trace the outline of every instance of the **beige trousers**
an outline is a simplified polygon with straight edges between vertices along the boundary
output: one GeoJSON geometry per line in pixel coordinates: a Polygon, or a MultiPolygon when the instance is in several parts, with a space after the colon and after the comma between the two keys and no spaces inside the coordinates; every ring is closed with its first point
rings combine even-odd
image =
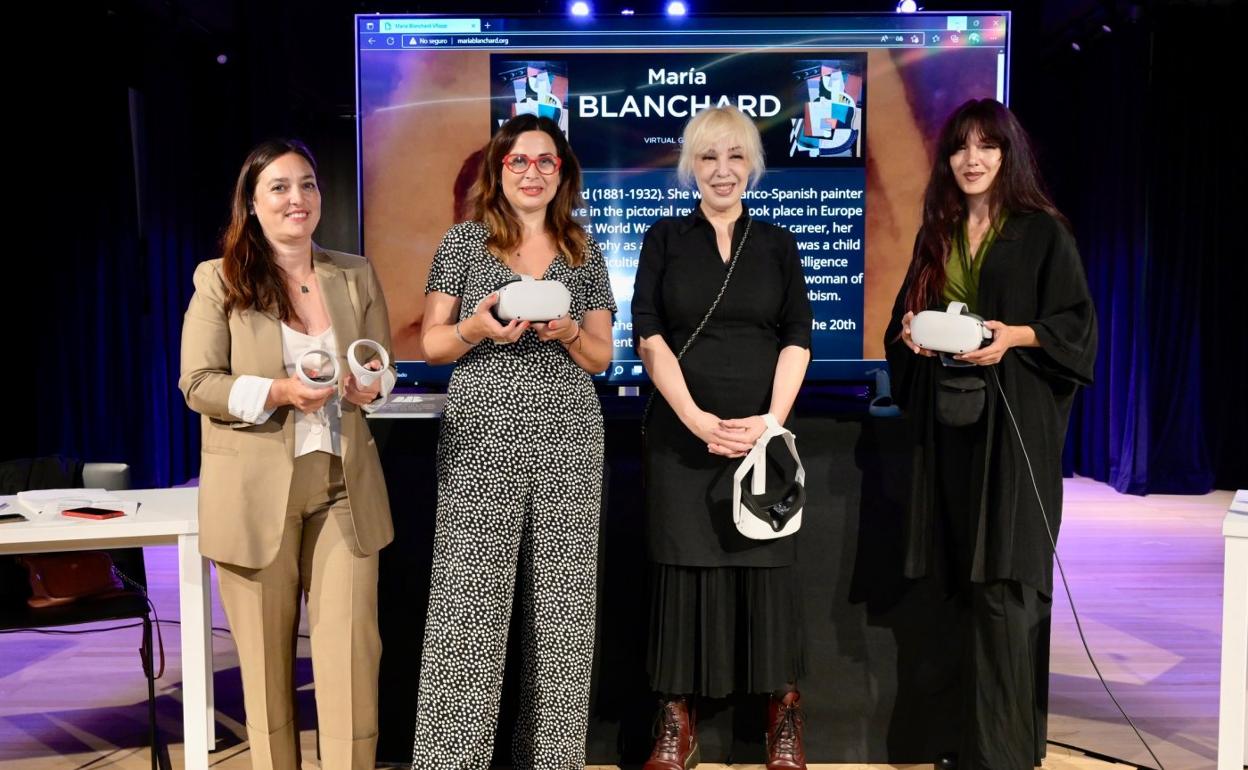
{"type": "Polygon", "coordinates": [[[220,593],[239,654],[250,750],[254,770],[298,770],[300,763],[294,696],[294,665],[301,596],[306,594],[322,766],[326,770],[358,770],[375,767],[378,674],[381,646],[377,618],[378,555],[358,556],[348,544],[355,542],[340,458],[321,451],[296,458],[281,545],[274,561],[262,569],[249,569],[217,563],[220,593]]]}

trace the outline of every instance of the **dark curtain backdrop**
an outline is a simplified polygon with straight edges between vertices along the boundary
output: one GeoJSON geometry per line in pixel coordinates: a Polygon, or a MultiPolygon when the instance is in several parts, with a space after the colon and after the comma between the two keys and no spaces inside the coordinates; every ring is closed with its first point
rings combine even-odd
{"type": "MultiPolygon", "coordinates": [[[[1153,369],[1161,396],[1183,402],[1194,391],[1201,399],[1201,411],[1190,418],[1204,427],[1203,448],[1201,468],[1185,461],[1183,474],[1172,480],[1176,487],[1186,478],[1211,478],[1215,489],[1248,488],[1248,253],[1239,226],[1248,210],[1248,144],[1243,127],[1243,90],[1238,74],[1243,68],[1243,30],[1248,22],[1248,8],[1238,2],[1233,9],[1209,14],[1209,19],[1174,19],[1175,33],[1164,37],[1154,51],[1154,62],[1183,62],[1178,68],[1160,67],[1158,97],[1185,93],[1180,103],[1197,108],[1192,115],[1181,119],[1172,136],[1163,136],[1158,146],[1175,148],[1173,161],[1160,170],[1155,207],[1162,215],[1157,228],[1158,253],[1166,257],[1167,273],[1158,279],[1158,303],[1166,304],[1168,280],[1198,283],[1187,294],[1193,298],[1192,306],[1180,307],[1174,301],[1157,334],[1165,336],[1167,325],[1183,328],[1191,314],[1199,318],[1200,332],[1193,345],[1201,352],[1200,370],[1188,370],[1189,379],[1160,375],[1164,367],[1153,369]],[[1214,40],[1213,47],[1201,42],[1195,55],[1188,40],[1214,40]],[[1205,38],[1211,28],[1218,31],[1212,38],[1205,38]]],[[[1162,444],[1186,432],[1178,421],[1167,421],[1159,437],[1162,444]]]]}
{"type": "Polygon", "coordinates": [[[206,19],[192,17],[177,4],[122,4],[77,7],[78,28],[91,31],[60,55],[55,67],[73,74],[73,87],[38,74],[27,101],[37,124],[21,150],[37,158],[31,173],[56,208],[33,207],[25,252],[35,256],[28,268],[39,291],[18,297],[30,322],[13,331],[28,360],[49,360],[57,373],[25,392],[32,402],[20,435],[5,436],[4,456],[59,453],[88,460],[129,462],[135,486],[164,486],[182,483],[199,472],[199,424],[177,390],[182,316],[192,291],[191,276],[198,262],[214,256],[236,174],[249,147],[268,135],[304,137],[318,154],[325,192],[319,242],[329,247],[357,251],[352,106],[353,58],[349,43],[350,7],[333,14],[300,14],[290,4],[244,3],[217,5],[206,19]]]}
{"type": "Polygon", "coordinates": [[[1080,53],[1061,45],[1046,58],[1047,96],[1028,103],[1029,123],[1036,127],[1058,203],[1073,221],[1100,319],[1100,348],[1095,385],[1085,391],[1072,418],[1067,467],[1128,493],[1196,493],[1248,486],[1248,454],[1242,439],[1248,432],[1248,345],[1245,341],[1244,247],[1231,222],[1244,211],[1245,145],[1233,128],[1241,99],[1236,83],[1243,9],[1166,7],[1155,9],[1134,25],[1128,18],[1105,19],[1113,34],[1084,35],[1080,53]]]}
{"type": "MultiPolygon", "coordinates": [[[[319,241],[330,248],[358,249],[355,203],[354,56],[350,46],[351,4],[136,2],[73,7],[76,39],[37,58],[7,56],[16,80],[10,91],[10,167],[31,184],[12,183],[9,300],[11,348],[40,374],[9,377],[5,387],[18,414],[2,441],[0,458],[49,453],[131,463],[136,486],[179,484],[198,473],[198,426],[176,389],[180,327],[195,264],[213,255],[235,175],[249,145],[268,135],[298,135],[318,153],[325,198],[319,241]]],[[[1099,311],[1102,343],[1096,381],[1076,406],[1067,454],[1068,468],[1132,493],[1199,493],[1214,487],[1248,487],[1248,394],[1244,249],[1232,243],[1233,223],[1244,210],[1244,141],[1233,118],[1243,97],[1237,56],[1244,11],[1227,7],[1145,5],[1111,21],[1111,35],[1051,27],[1046,3],[1003,4],[1016,7],[1013,104],[1038,142],[1045,173],[1074,225],[1099,311]],[[1076,36],[1084,51],[1068,50],[1076,36]]],[[[424,4],[389,11],[459,10],[424,4]]],[[[30,30],[47,23],[46,15],[28,20],[30,30]]]]}

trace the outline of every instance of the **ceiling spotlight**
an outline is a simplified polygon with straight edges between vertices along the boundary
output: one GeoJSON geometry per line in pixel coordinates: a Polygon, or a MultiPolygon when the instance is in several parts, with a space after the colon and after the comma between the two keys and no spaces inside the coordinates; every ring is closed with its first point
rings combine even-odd
{"type": "Polygon", "coordinates": [[[681,0],[673,0],[667,4],[665,9],[667,16],[684,16],[688,14],[688,9],[685,3],[681,0]]]}
{"type": "Polygon", "coordinates": [[[584,0],[576,0],[569,5],[569,12],[571,16],[578,17],[588,17],[591,12],[590,4],[584,0]]]}
{"type": "Polygon", "coordinates": [[[896,5],[895,12],[900,13],[914,13],[919,9],[915,0],[900,0],[896,5]]]}

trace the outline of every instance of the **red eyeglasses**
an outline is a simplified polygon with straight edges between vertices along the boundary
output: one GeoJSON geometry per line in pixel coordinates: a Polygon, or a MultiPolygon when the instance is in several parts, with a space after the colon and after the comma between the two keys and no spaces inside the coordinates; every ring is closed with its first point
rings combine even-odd
{"type": "Polygon", "coordinates": [[[536,164],[539,173],[547,176],[556,173],[561,168],[562,159],[556,155],[544,154],[534,157],[518,153],[513,153],[503,156],[503,166],[510,171],[517,174],[523,174],[532,166],[536,164]]]}

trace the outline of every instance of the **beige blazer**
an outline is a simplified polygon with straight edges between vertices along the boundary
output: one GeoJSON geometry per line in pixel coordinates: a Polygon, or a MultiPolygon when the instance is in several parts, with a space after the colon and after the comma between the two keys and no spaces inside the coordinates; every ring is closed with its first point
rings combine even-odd
{"type": "MultiPolygon", "coordinates": [[[[246,568],[261,568],[273,562],[280,544],[293,469],[294,431],[293,407],[278,407],[267,421],[255,425],[238,421],[227,409],[230,390],[238,376],[246,374],[278,379],[286,377],[279,319],[252,309],[225,313],[222,259],[201,262],[194,275],[195,291],[184,318],[179,386],[189,407],[202,415],[202,455],[199,496],[200,552],[213,560],[246,568]]],[[[347,371],[345,356],[349,345],[360,337],[376,340],[391,350],[386,304],[374,271],[362,257],[312,247],[314,266],[334,332],[342,371],[347,371]]],[[[343,401],[341,452],[356,547],[361,555],[374,554],[394,538],[387,491],[376,447],[360,407],[343,401]]]]}

